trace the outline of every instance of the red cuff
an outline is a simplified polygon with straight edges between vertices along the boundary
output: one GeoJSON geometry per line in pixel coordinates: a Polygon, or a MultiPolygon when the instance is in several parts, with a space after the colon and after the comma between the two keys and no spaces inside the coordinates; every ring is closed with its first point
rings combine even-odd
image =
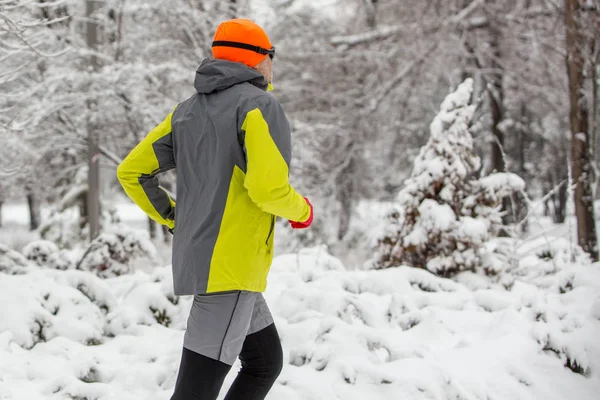
{"type": "Polygon", "coordinates": [[[304,199],[310,208],[310,214],[309,219],[304,222],[289,221],[292,228],[295,229],[303,229],[307,228],[312,224],[314,217],[314,212],[313,207],[309,200],[305,197],[304,199]]]}

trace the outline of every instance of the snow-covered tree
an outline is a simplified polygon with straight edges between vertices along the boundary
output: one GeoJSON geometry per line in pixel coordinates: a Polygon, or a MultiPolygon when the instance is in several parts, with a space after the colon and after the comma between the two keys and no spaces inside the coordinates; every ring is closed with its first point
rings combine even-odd
{"type": "MultiPolygon", "coordinates": [[[[80,172],[87,169],[90,142],[89,130],[93,131],[99,148],[94,159],[101,161],[102,177],[111,175],[110,171],[153,126],[160,122],[177,103],[190,95],[193,87],[194,72],[202,60],[210,54],[210,41],[218,23],[231,15],[234,5],[214,0],[199,2],[176,1],[108,0],[96,2],[90,18],[85,18],[85,2],[76,0],[49,2],[17,1],[0,2],[0,140],[8,145],[0,149],[0,176],[9,175],[10,181],[2,181],[11,191],[0,197],[21,198],[30,194],[63,210],[64,199],[72,194],[74,185],[81,195],[77,197],[81,217],[87,219],[87,183],[80,180],[80,172]],[[93,21],[97,35],[91,48],[86,42],[86,29],[80,20],[93,21]]],[[[245,6],[239,5],[234,11],[244,12],[245,6]]]]}
{"type": "MultiPolygon", "coordinates": [[[[565,0],[566,48],[566,61],[569,85],[571,146],[571,170],[572,180],[575,184],[574,195],[574,201],[578,230],[578,244],[597,262],[600,258],[595,218],[593,184],[593,163],[595,146],[592,131],[595,127],[590,126],[590,120],[595,121],[595,114],[597,110],[593,109],[591,118],[585,89],[586,85],[585,78],[587,66],[586,58],[592,59],[591,55],[587,54],[586,49],[592,47],[591,43],[595,44],[597,38],[591,40],[590,36],[598,33],[598,26],[600,19],[600,10],[598,5],[589,1],[565,0]],[[585,18],[586,11],[594,16],[585,18]],[[595,30],[586,27],[596,26],[595,30]]],[[[598,93],[594,93],[592,97],[596,97],[598,93]]]]}
{"type": "Polygon", "coordinates": [[[457,90],[446,97],[438,114],[430,126],[431,137],[415,160],[411,177],[405,181],[404,187],[399,193],[395,209],[389,216],[389,225],[378,241],[378,252],[373,264],[375,268],[386,268],[404,264],[427,269],[437,274],[448,276],[460,271],[482,267],[489,273],[497,272],[498,266],[485,243],[497,233],[503,224],[499,207],[503,198],[514,192],[523,190],[525,185],[522,179],[511,173],[497,173],[478,179],[474,173],[480,166],[480,158],[474,153],[472,136],[468,130],[476,107],[471,102],[474,81],[467,79],[457,90]]]}

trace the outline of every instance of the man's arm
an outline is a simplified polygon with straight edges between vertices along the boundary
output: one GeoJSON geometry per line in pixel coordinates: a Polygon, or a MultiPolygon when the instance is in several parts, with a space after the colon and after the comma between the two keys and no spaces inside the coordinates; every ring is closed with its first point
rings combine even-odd
{"type": "Polygon", "coordinates": [[[151,131],[130,153],[117,168],[117,177],[126,193],[150,218],[172,229],[174,228],[175,202],[169,196],[166,191],[159,186],[157,174],[175,168],[171,129],[171,123],[172,113],[170,113],[165,120],[151,131]]]}
{"type": "Polygon", "coordinates": [[[248,191],[250,198],[264,211],[289,220],[303,222],[308,220],[311,215],[311,210],[305,199],[289,184],[289,164],[291,160],[291,137],[290,128],[281,106],[276,100],[265,97],[261,104],[247,113],[242,126],[247,159],[247,169],[244,185],[248,191]]]}

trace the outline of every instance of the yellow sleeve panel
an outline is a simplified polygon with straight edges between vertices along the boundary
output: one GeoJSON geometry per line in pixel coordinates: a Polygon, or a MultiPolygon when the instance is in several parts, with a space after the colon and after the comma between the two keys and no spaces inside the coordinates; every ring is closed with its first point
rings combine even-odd
{"type": "Polygon", "coordinates": [[[117,168],[117,177],[128,197],[146,213],[153,220],[172,229],[174,228],[174,217],[175,203],[164,189],[160,187],[156,175],[175,167],[174,158],[172,151],[171,118],[173,113],[170,113],[165,120],[152,130],[129,154],[117,168]]]}
{"type": "Polygon", "coordinates": [[[303,197],[289,184],[289,168],[271,136],[268,125],[259,109],[257,108],[247,113],[242,128],[245,133],[245,143],[247,159],[247,168],[244,185],[248,192],[249,196],[255,204],[264,211],[289,220],[301,222],[307,221],[310,216],[310,209],[303,197]]]}

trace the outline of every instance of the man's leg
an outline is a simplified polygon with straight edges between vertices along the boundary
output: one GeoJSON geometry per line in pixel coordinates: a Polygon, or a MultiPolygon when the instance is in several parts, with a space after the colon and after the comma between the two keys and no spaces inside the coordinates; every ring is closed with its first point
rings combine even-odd
{"type": "Polygon", "coordinates": [[[226,396],[224,400],[264,400],[282,370],[283,362],[283,356],[282,349],[278,334],[274,324],[271,325],[258,332],[247,336],[241,353],[239,357],[242,363],[242,367],[226,396]]]}
{"type": "Polygon", "coordinates": [[[178,376],[173,396],[172,395],[171,400],[216,400],[225,378],[231,367],[230,365],[224,363],[183,348],[183,352],[178,376]]]}
{"type": "Polygon", "coordinates": [[[252,320],[239,357],[242,363],[242,367],[226,396],[224,400],[264,400],[279,375],[283,366],[283,353],[280,339],[269,310],[262,294],[258,293],[256,299],[252,316],[252,320]]]}
{"type": "Polygon", "coordinates": [[[225,377],[242,349],[245,338],[251,326],[251,321],[253,316],[256,294],[250,292],[231,291],[204,295],[196,295],[191,308],[184,340],[184,347],[180,369],[174,393],[172,400],[216,400],[225,377]]]}

